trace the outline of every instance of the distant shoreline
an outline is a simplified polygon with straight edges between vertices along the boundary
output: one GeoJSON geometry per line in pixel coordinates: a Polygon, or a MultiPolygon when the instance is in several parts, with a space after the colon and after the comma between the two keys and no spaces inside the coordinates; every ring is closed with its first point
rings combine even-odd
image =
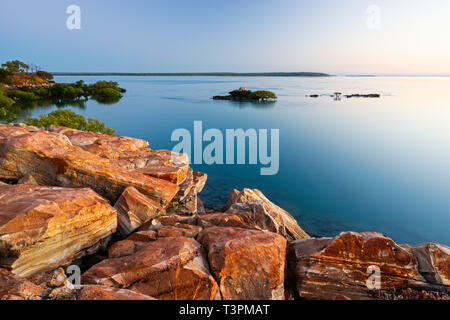
{"type": "Polygon", "coordinates": [[[255,73],[242,73],[226,72],[184,73],[133,73],[111,72],[51,72],[55,76],[227,76],[231,76],[264,77],[330,77],[331,75],[325,73],[311,72],[277,72],[255,73]]]}

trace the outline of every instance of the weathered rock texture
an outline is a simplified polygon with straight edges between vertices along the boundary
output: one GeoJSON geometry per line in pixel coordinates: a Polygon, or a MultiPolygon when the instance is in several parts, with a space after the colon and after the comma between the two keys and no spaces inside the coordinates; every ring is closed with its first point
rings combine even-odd
{"type": "Polygon", "coordinates": [[[145,195],[154,200],[164,208],[168,206],[178,190],[178,186],[170,182],[152,177],[136,171],[129,171],[118,165],[111,159],[101,157],[72,144],[68,137],[59,133],[42,130],[37,130],[33,127],[14,125],[0,125],[0,180],[18,180],[28,174],[32,173],[35,180],[39,184],[69,187],[89,187],[98,193],[114,203],[128,186],[133,186],[145,195]]]}
{"type": "Polygon", "coordinates": [[[76,300],[220,299],[401,299],[449,299],[450,275],[450,250],[447,246],[429,243],[414,246],[397,244],[379,233],[344,233],[334,238],[310,238],[290,214],[271,202],[257,189],[234,190],[221,213],[205,207],[198,196],[205,184],[208,175],[191,170],[187,155],[164,150],[151,150],[145,140],[86,132],[54,126],[44,129],[20,124],[0,125],[0,299],[15,300],[76,300]],[[81,288],[73,288],[62,267],[78,263],[84,271],[81,288]]]}
{"type": "Polygon", "coordinates": [[[248,217],[244,219],[253,219],[253,224],[264,230],[278,233],[289,240],[294,240],[304,238],[309,238],[309,235],[300,227],[295,219],[286,211],[274,204],[264,196],[262,192],[256,189],[249,189],[245,188],[241,191],[235,190],[230,194],[228,202],[225,209],[227,209],[227,213],[236,214],[243,214],[248,217]]]}
{"type": "Polygon", "coordinates": [[[77,300],[156,300],[149,296],[140,294],[130,290],[114,288],[110,287],[95,285],[86,285],[77,293],[77,300]]]}
{"type": "Polygon", "coordinates": [[[230,300],[247,300],[251,299],[272,300],[279,300],[284,299],[284,281],[286,240],[277,234],[245,229],[212,227],[204,230],[197,239],[205,246],[211,270],[219,285],[223,299],[230,300]]]}
{"type": "MultiPolygon", "coordinates": [[[[448,287],[433,284],[428,282],[420,272],[425,270],[427,275],[433,275],[433,280],[440,273],[440,279],[448,277],[448,264],[442,268],[442,262],[449,259],[448,248],[440,247],[444,250],[435,252],[440,256],[436,268],[431,264],[422,264],[422,269],[412,249],[408,246],[397,245],[395,242],[379,233],[373,232],[360,233],[346,232],[334,238],[302,239],[289,243],[288,252],[288,262],[290,275],[295,283],[298,296],[307,299],[332,299],[336,296],[343,295],[352,299],[383,299],[395,297],[397,299],[408,298],[408,296],[402,296],[402,290],[408,288],[416,292],[427,291],[439,292],[445,296],[448,291],[448,287]],[[375,273],[378,269],[380,273],[380,277],[375,273]],[[379,279],[380,287],[376,286],[379,279]],[[447,254],[442,253],[447,250],[447,254]]],[[[430,254],[424,254],[423,260],[427,260],[430,254]]],[[[419,246],[415,249],[422,251],[423,247],[419,246]]],[[[429,252],[427,248],[424,252],[429,252]]]]}
{"type": "Polygon", "coordinates": [[[153,218],[157,217],[159,215],[164,213],[163,209],[159,204],[145,196],[133,187],[128,187],[122,194],[114,206],[118,213],[118,229],[123,236],[127,236],[146,222],[153,218]]]}
{"type": "Polygon", "coordinates": [[[82,277],[84,283],[91,284],[99,284],[112,287],[124,288],[160,299],[191,300],[208,300],[221,298],[215,279],[210,275],[202,246],[192,238],[178,237],[176,238],[163,238],[151,242],[131,255],[118,258],[111,258],[103,261],[89,269],[82,277]]]}
{"type": "Polygon", "coordinates": [[[68,264],[76,259],[88,254],[95,252],[116,229],[117,220],[116,212],[106,200],[102,198],[90,189],[76,189],[22,185],[11,185],[7,186],[0,186],[0,266],[10,268],[15,274],[26,276],[53,269],[59,266],[68,264]]]}

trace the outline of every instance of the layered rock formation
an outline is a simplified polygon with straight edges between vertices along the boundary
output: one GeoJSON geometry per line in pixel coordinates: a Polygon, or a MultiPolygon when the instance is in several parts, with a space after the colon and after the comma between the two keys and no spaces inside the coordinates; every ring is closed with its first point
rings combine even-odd
{"type": "Polygon", "coordinates": [[[148,243],[131,255],[107,259],[88,270],[83,276],[83,283],[98,284],[112,287],[125,288],[160,299],[203,300],[218,299],[220,295],[216,281],[210,274],[202,246],[192,238],[182,237],[157,239],[148,243]]]}
{"type": "Polygon", "coordinates": [[[432,245],[436,250],[429,250],[430,245],[411,246],[403,245],[398,245],[391,239],[379,233],[373,232],[358,233],[350,232],[345,232],[334,238],[302,239],[289,243],[288,252],[288,262],[291,279],[295,284],[296,291],[299,297],[307,299],[332,299],[340,294],[352,299],[384,299],[388,298],[405,299],[417,292],[431,293],[432,296],[448,298],[449,286],[445,281],[449,274],[450,256],[449,247],[432,245]],[[411,290],[404,293],[405,288],[411,290]]]}
{"type": "Polygon", "coordinates": [[[211,227],[205,230],[199,235],[198,240],[206,249],[211,270],[218,282],[223,299],[228,300],[284,300],[284,282],[286,239],[274,233],[236,228],[211,227]]]}
{"type": "Polygon", "coordinates": [[[332,299],[337,300],[360,299],[449,299],[450,250],[447,246],[430,243],[414,246],[397,244],[382,234],[345,232],[333,238],[311,238],[290,214],[270,201],[257,189],[232,190],[227,204],[220,210],[206,212],[198,196],[208,177],[191,169],[186,155],[163,150],[151,150],[145,140],[99,134],[52,126],[45,129],[19,125],[0,125],[0,299],[15,300],[33,299],[116,300],[189,299],[209,300],[216,299],[332,299]],[[62,269],[69,264],[82,266],[81,287],[73,286],[62,269]]]}
{"type": "Polygon", "coordinates": [[[0,186],[0,266],[11,269],[15,274],[25,276],[53,269],[59,266],[66,265],[102,246],[110,235],[115,232],[117,223],[116,211],[102,198],[90,189],[75,189],[39,186],[17,185],[0,186]]]}

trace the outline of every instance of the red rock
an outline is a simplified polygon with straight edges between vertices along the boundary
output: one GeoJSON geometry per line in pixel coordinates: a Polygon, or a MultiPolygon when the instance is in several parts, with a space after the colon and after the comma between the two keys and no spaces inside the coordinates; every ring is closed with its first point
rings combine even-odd
{"type": "Polygon", "coordinates": [[[44,295],[45,297],[46,291],[43,286],[39,286],[24,278],[18,276],[4,269],[0,269],[0,300],[41,300],[44,295]]]}
{"type": "Polygon", "coordinates": [[[33,127],[5,125],[0,125],[0,179],[7,180],[18,180],[27,174],[32,173],[37,182],[42,185],[56,185],[66,187],[89,187],[114,203],[128,186],[133,186],[142,193],[155,201],[164,208],[168,206],[178,190],[178,186],[167,181],[151,177],[135,171],[131,172],[115,164],[111,159],[103,158],[73,145],[66,136],[58,133],[41,130],[36,131],[33,127]]]}
{"type": "Polygon", "coordinates": [[[147,222],[141,226],[140,230],[152,230],[158,227],[163,226],[174,226],[176,227],[180,225],[186,224],[193,225],[197,225],[197,217],[195,216],[183,216],[172,214],[168,215],[166,215],[160,216],[151,220],[147,222]]]}
{"type": "Polygon", "coordinates": [[[427,243],[411,247],[413,254],[417,257],[419,265],[419,272],[431,283],[450,286],[450,248],[443,245],[431,243],[427,243]]]}
{"type": "Polygon", "coordinates": [[[92,254],[101,247],[112,233],[116,231],[117,216],[116,212],[106,200],[102,198],[90,189],[75,189],[22,185],[0,186],[0,254],[0,266],[10,268],[16,275],[28,276],[47,271],[69,264],[73,261],[87,254],[92,254]]]}
{"type": "Polygon", "coordinates": [[[205,173],[195,172],[191,169],[190,169],[186,179],[180,186],[180,188],[178,192],[167,209],[167,213],[172,214],[186,214],[190,215],[198,213],[198,198],[197,194],[202,191],[207,180],[207,176],[205,173]]]}
{"type": "Polygon", "coordinates": [[[209,272],[203,249],[200,244],[191,238],[179,237],[175,238],[164,238],[151,242],[131,256],[107,259],[94,266],[82,275],[82,281],[86,284],[97,284],[112,287],[124,288],[159,299],[180,300],[205,300],[216,299],[220,297],[217,284],[209,272]]]}
{"type": "Polygon", "coordinates": [[[103,286],[97,285],[85,285],[80,291],[77,296],[77,300],[157,300],[152,297],[134,292],[134,291],[103,286]]]}
{"type": "Polygon", "coordinates": [[[230,194],[228,202],[225,209],[227,209],[227,213],[236,214],[246,214],[250,213],[254,218],[255,223],[259,228],[280,234],[289,240],[293,240],[305,238],[309,238],[309,236],[298,224],[294,217],[293,217],[286,211],[274,204],[264,196],[261,191],[254,189],[253,190],[244,188],[241,192],[234,190],[230,194]]]}
{"type": "Polygon", "coordinates": [[[202,231],[202,228],[198,226],[194,226],[185,224],[179,224],[177,227],[173,226],[162,226],[158,228],[154,229],[157,233],[158,238],[167,237],[190,237],[195,238],[198,234],[198,233],[202,231]]]}
{"type": "Polygon", "coordinates": [[[159,204],[145,196],[133,187],[127,187],[114,206],[118,214],[118,229],[123,236],[127,236],[146,222],[155,217],[163,213],[164,211],[159,204]]]}
{"type": "Polygon", "coordinates": [[[234,214],[218,212],[216,213],[204,214],[198,216],[198,225],[204,228],[215,226],[222,227],[233,227],[260,230],[264,230],[259,226],[257,225],[257,221],[254,219],[255,215],[250,212],[245,212],[237,214],[234,214]]]}
{"type": "Polygon", "coordinates": [[[291,242],[288,247],[288,262],[290,273],[296,284],[298,297],[309,299],[332,299],[337,295],[344,295],[354,300],[363,299],[381,299],[388,293],[395,292],[403,288],[423,288],[429,286],[419,272],[418,262],[412,251],[399,246],[395,242],[379,233],[371,232],[360,233],[344,232],[335,238],[303,239],[291,242]],[[374,273],[379,267],[381,288],[376,288],[370,280],[376,280],[374,273]],[[367,286],[368,283],[373,285],[367,286]]]}
{"type": "Polygon", "coordinates": [[[223,299],[228,300],[279,300],[284,299],[284,277],[286,240],[281,236],[274,233],[235,228],[210,227],[204,230],[199,234],[198,241],[203,244],[206,249],[211,270],[218,282],[223,299]]]}
{"type": "Polygon", "coordinates": [[[139,250],[146,246],[150,242],[157,240],[157,233],[154,231],[141,231],[132,234],[131,236],[124,240],[115,243],[110,247],[109,252],[109,258],[116,258],[133,255],[135,253],[139,250]]]}

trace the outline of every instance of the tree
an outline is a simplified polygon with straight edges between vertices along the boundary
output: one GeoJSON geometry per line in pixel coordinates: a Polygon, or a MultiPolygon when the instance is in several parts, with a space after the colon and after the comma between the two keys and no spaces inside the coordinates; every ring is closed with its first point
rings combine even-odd
{"type": "Polygon", "coordinates": [[[51,73],[45,71],[39,70],[40,71],[36,71],[36,75],[46,80],[53,80],[54,77],[53,76],[51,73]]]}
{"type": "Polygon", "coordinates": [[[2,67],[6,69],[11,72],[11,73],[16,75],[19,74],[25,74],[28,69],[29,69],[29,65],[25,64],[25,63],[18,60],[13,60],[15,61],[7,61],[6,63],[2,64],[2,67]]]}
{"type": "Polygon", "coordinates": [[[264,100],[262,101],[268,100],[277,99],[277,97],[274,92],[263,90],[257,90],[259,91],[255,91],[250,94],[249,97],[252,100],[264,100]]]}
{"type": "Polygon", "coordinates": [[[41,114],[38,118],[34,118],[27,116],[25,119],[26,124],[35,126],[40,127],[46,127],[52,125],[62,126],[79,130],[93,132],[97,132],[111,135],[115,134],[115,130],[106,126],[105,124],[97,119],[91,118],[85,119],[84,116],[78,114],[70,110],[66,109],[59,109],[48,114],[41,114]]]}

